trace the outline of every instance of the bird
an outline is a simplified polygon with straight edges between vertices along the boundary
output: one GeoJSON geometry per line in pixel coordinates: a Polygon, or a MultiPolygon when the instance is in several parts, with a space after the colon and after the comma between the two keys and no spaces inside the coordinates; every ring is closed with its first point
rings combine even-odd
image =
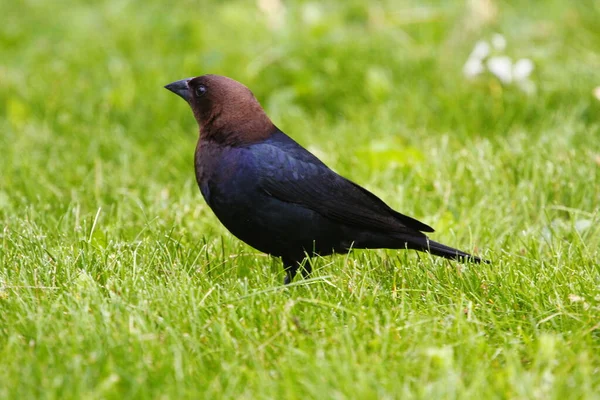
{"type": "Polygon", "coordinates": [[[169,83],[165,88],[181,97],[188,103],[199,126],[199,137],[195,150],[194,161],[196,181],[206,202],[223,225],[236,237],[259,251],[281,258],[285,273],[284,284],[290,284],[300,269],[305,279],[312,273],[310,263],[305,261],[309,257],[348,253],[352,249],[409,249],[426,252],[452,260],[477,263],[489,261],[429,239],[426,233],[435,232],[430,226],[394,210],[373,193],[335,172],[314,155],[274,125],[252,92],[243,84],[225,76],[206,74],[169,83]]]}

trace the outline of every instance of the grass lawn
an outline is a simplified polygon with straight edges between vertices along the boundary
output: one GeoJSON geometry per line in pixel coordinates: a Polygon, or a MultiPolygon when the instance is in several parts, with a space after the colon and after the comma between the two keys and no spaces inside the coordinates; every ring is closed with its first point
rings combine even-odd
{"type": "Polygon", "coordinates": [[[600,3],[596,1],[386,1],[374,2],[184,1],[171,3],[147,0],[51,1],[0,1],[0,304],[0,398],[86,399],[181,398],[295,399],[456,398],[579,399],[600,397],[600,92],[600,3]],[[223,228],[204,202],[195,183],[192,162],[198,128],[187,105],[162,86],[175,80],[205,73],[225,74],[250,86],[278,127],[315,153],[338,172],[369,188],[393,207],[436,228],[433,239],[491,259],[491,265],[465,265],[407,251],[361,251],[313,260],[315,274],[284,289],[281,263],[241,243],[223,228]],[[534,68],[527,81],[504,82],[487,69],[490,56],[532,60],[534,68]],[[479,39],[495,43],[480,75],[466,78],[463,67],[479,39]]]}

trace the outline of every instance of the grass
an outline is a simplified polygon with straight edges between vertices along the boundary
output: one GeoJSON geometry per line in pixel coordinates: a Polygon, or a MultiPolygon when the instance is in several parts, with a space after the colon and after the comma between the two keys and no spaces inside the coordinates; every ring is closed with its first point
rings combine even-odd
{"type": "Polygon", "coordinates": [[[285,3],[285,12],[261,8],[254,2],[183,1],[167,6],[159,1],[56,2],[0,2],[3,21],[0,33],[0,398],[39,398],[597,398],[600,391],[600,235],[598,206],[600,197],[600,102],[591,94],[598,81],[600,7],[598,2],[414,1],[285,3]],[[197,127],[186,105],[161,87],[176,79],[210,72],[228,75],[250,86],[276,124],[338,171],[369,188],[399,210],[436,227],[433,239],[491,258],[491,265],[461,265],[410,252],[366,251],[314,260],[314,277],[283,289],[281,264],[236,240],[221,226],[204,203],[195,184],[191,165],[197,127]],[[490,38],[497,31],[507,38],[506,55],[533,59],[535,92],[528,95],[515,85],[503,85],[490,73],[469,81],[461,69],[476,41],[490,38]]]}

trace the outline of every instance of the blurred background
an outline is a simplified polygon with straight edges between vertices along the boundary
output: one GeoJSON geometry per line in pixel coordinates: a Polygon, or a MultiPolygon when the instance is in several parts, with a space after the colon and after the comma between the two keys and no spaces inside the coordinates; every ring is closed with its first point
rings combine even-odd
{"type": "Polygon", "coordinates": [[[160,216],[170,226],[188,223],[184,215],[204,213],[195,185],[191,164],[197,129],[188,107],[162,87],[173,80],[208,73],[227,75],[246,84],[256,94],[275,124],[343,173],[377,191],[388,191],[393,205],[432,221],[461,218],[464,208],[503,198],[507,205],[497,210],[498,216],[515,207],[517,192],[534,207],[525,209],[524,224],[549,200],[577,208],[582,198],[591,207],[598,190],[584,181],[597,178],[598,155],[600,2],[551,0],[532,2],[485,0],[443,1],[183,1],[168,6],[158,1],[22,1],[3,1],[0,7],[4,22],[0,28],[0,212],[5,217],[45,212],[42,223],[52,227],[74,207],[92,219],[99,206],[110,207],[120,230],[134,223],[118,213],[138,215],[138,222],[160,216]],[[588,167],[551,167],[546,162],[575,157],[588,167]],[[527,192],[527,181],[545,186],[544,193],[527,192]],[[183,196],[179,217],[169,208],[183,196]],[[156,206],[151,215],[145,215],[147,206],[156,206]],[[197,202],[202,211],[187,209],[197,202]],[[423,202],[410,199],[425,194],[423,202]]]}

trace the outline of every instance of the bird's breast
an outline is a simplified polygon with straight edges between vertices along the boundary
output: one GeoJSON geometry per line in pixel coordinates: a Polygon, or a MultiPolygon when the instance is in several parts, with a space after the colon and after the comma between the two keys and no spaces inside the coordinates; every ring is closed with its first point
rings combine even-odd
{"type": "Polygon", "coordinates": [[[195,170],[197,182],[203,196],[211,208],[217,204],[228,204],[240,202],[245,198],[245,192],[252,192],[252,186],[256,181],[253,177],[253,170],[248,156],[243,148],[223,146],[209,142],[200,144],[197,148],[195,156],[195,170]]]}

